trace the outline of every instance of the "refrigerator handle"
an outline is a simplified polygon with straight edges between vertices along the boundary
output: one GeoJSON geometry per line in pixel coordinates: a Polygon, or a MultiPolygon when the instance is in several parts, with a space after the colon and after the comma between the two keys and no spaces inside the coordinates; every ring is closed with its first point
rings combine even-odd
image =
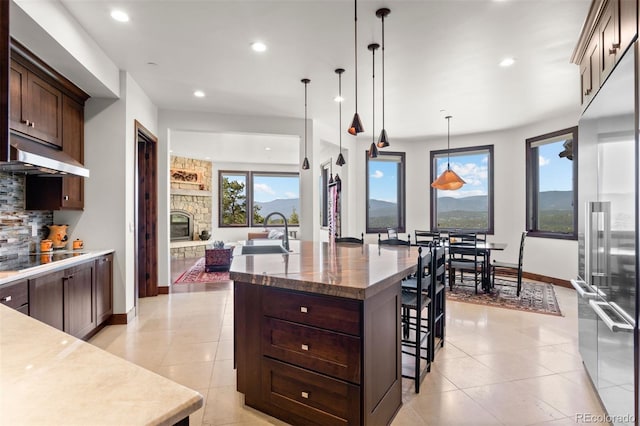
{"type": "Polygon", "coordinates": [[[579,295],[579,297],[590,300],[591,299],[597,299],[599,291],[595,290],[589,286],[585,281],[581,280],[570,280],[571,284],[579,295]]]}
{"type": "Polygon", "coordinates": [[[612,332],[633,332],[634,327],[625,321],[623,317],[618,314],[618,312],[613,308],[611,308],[614,312],[620,316],[621,321],[617,322],[613,319],[604,311],[603,306],[610,307],[606,302],[597,302],[594,300],[588,300],[591,307],[597,315],[612,332]]]}

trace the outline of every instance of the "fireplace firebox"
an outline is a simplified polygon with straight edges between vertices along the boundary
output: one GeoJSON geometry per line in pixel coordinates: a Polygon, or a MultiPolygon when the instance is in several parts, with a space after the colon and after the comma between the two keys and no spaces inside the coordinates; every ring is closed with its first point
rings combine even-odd
{"type": "Polygon", "coordinates": [[[170,241],[187,241],[193,239],[193,216],[188,212],[180,210],[172,210],[170,213],[170,241]]]}

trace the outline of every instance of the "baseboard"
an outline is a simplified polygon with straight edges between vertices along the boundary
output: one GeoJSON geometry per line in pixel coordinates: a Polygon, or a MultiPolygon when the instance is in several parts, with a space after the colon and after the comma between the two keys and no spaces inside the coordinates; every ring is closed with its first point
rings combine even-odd
{"type": "Polygon", "coordinates": [[[557,286],[562,287],[569,288],[573,289],[573,287],[570,282],[570,281],[538,274],[523,271],[523,278],[538,281],[550,283],[557,286]]]}
{"type": "Polygon", "coordinates": [[[134,306],[128,313],[114,314],[110,317],[109,322],[108,320],[109,325],[126,325],[134,319],[136,315],[136,307],[134,306]]]}
{"type": "Polygon", "coordinates": [[[170,287],[168,286],[159,286],[157,287],[158,291],[158,294],[162,294],[165,295],[170,293],[170,287]]]}

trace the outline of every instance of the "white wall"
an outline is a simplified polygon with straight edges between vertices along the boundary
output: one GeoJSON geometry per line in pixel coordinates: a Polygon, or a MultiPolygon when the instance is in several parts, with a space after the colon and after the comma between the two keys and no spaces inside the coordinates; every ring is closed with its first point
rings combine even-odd
{"type": "Polygon", "coordinates": [[[115,249],[114,264],[114,313],[127,313],[134,307],[135,291],[135,260],[134,231],[135,215],[134,180],[136,147],[135,143],[134,120],[137,120],[153,133],[157,127],[157,110],[135,81],[126,72],[121,72],[121,82],[120,87],[122,98],[118,100],[95,98],[90,98],[85,107],[85,165],[90,170],[91,176],[85,180],[85,208],[83,212],[55,211],[54,218],[55,223],[69,223],[71,232],[70,239],[81,238],[88,249],[115,249]]]}
{"type": "MultiPolygon", "coordinates": [[[[487,237],[491,241],[508,243],[508,248],[502,253],[496,253],[493,257],[514,262],[518,256],[520,233],[525,230],[525,207],[526,202],[525,181],[525,139],[577,125],[578,113],[551,119],[545,122],[505,131],[468,135],[451,135],[451,148],[457,148],[484,145],[494,145],[494,222],[495,234],[487,237]]],[[[407,197],[406,212],[406,231],[412,234],[415,229],[430,229],[430,151],[447,149],[446,136],[434,139],[415,141],[392,140],[390,147],[384,150],[406,152],[406,193],[407,197]]],[[[567,280],[574,278],[577,272],[577,241],[537,238],[528,238],[525,247],[524,271],[567,280]]],[[[359,144],[355,157],[357,187],[356,208],[354,209],[356,229],[365,229],[366,201],[365,151],[369,145],[359,144]]],[[[377,242],[377,235],[371,234],[365,237],[368,242],[377,242]]]]}
{"type": "MultiPolygon", "coordinates": [[[[168,285],[170,281],[169,218],[168,218],[170,206],[169,199],[169,153],[172,137],[172,131],[194,131],[220,133],[246,133],[288,135],[294,135],[300,138],[300,156],[298,165],[302,163],[304,156],[304,120],[296,118],[268,117],[260,117],[184,111],[160,110],[158,116],[158,131],[159,145],[158,149],[159,163],[158,179],[159,183],[159,218],[158,222],[159,236],[159,285],[168,285]]],[[[311,241],[314,237],[314,226],[311,220],[313,213],[313,199],[306,195],[314,193],[314,184],[312,173],[300,172],[300,187],[301,201],[299,217],[301,222],[298,234],[298,238],[311,241]]],[[[314,168],[314,129],[310,123],[307,130],[308,145],[307,147],[309,160],[314,168]]],[[[215,167],[216,159],[213,155],[211,159],[215,167]]],[[[230,239],[236,235],[229,234],[230,239]]],[[[243,152],[238,152],[240,158],[243,152]]]]}

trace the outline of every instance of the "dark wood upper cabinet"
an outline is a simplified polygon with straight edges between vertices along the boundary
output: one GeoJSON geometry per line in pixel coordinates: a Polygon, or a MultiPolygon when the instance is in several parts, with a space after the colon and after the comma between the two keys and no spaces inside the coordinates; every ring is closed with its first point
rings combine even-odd
{"type": "Polygon", "coordinates": [[[12,130],[34,138],[40,142],[50,144],[58,148],[62,148],[62,91],[58,89],[12,58],[11,65],[10,125],[12,130]]]}
{"type": "Polygon", "coordinates": [[[581,102],[584,109],[588,105],[626,50],[635,38],[638,32],[638,9],[637,0],[593,0],[586,20],[571,59],[574,64],[580,65],[581,85],[581,102]]]}
{"type": "Polygon", "coordinates": [[[9,10],[11,1],[1,1],[0,4],[0,95],[0,161],[6,161],[9,157],[9,95],[10,91],[9,79],[10,39],[9,10]]]}
{"type": "MultiPolygon", "coordinates": [[[[88,95],[50,68],[25,48],[13,40],[11,49],[9,121],[11,132],[39,143],[53,150],[62,151],[80,163],[84,164],[84,105],[88,95]]],[[[30,175],[26,178],[25,205],[26,210],[82,210],[84,206],[84,178],[69,175],[63,176],[42,176],[30,175]]]]}

